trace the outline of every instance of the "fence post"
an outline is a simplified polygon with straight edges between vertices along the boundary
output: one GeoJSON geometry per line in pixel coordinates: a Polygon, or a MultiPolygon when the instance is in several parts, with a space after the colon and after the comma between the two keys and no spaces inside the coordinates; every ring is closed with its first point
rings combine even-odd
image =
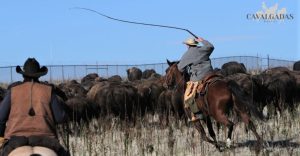
{"type": "Polygon", "coordinates": [[[64,65],[62,65],[62,76],[63,82],[65,82],[64,73],[64,65]]]}
{"type": "Polygon", "coordinates": [[[89,74],[87,72],[87,65],[85,65],[85,72],[86,74],[85,75],[89,74]]]}
{"type": "Polygon", "coordinates": [[[118,65],[116,65],[116,74],[119,75],[118,69],[118,65]]]}
{"type": "Polygon", "coordinates": [[[267,55],[267,62],[268,70],[270,68],[269,59],[269,55],[267,55]]]}
{"type": "Polygon", "coordinates": [[[98,75],[99,73],[99,69],[98,62],[96,62],[96,69],[98,75]]]}
{"type": "Polygon", "coordinates": [[[256,69],[258,72],[259,66],[259,58],[257,53],[256,62],[256,69]]]}
{"type": "Polygon", "coordinates": [[[73,65],[74,69],[74,79],[78,79],[76,77],[76,65],[73,65]]]}
{"type": "Polygon", "coordinates": [[[161,70],[162,68],[161,72],[161,75],[165,74],[164,73],[164,63],[161,64],[161,70]]]}
{"type": "Polygon", "coordinates": [[[10,72],[11,82],[12,84],[13,80],[12,69],[14,67],[10,66],[10,72]]]}
{"type": "Polygon", "coordinates": [[[51,84],[52,82],[52,74],[51,69],[52,69],[50,65],[49,67],[50,71],[49,69],[50,78],[49,82],[50,81],[51,84]]]}
{"type": "Polygon", "coordinates": [[[106,71],[107,79],[109,77],[108,74],[108,68],[109,70],[108,65],[106,65],[106,71]]]}

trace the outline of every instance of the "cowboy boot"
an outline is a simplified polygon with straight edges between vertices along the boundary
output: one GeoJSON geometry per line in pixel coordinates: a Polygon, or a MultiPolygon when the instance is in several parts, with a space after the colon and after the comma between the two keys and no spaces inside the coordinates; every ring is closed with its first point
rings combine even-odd
{"type": "Polygon", "coordinates": [[[199,121],[201,119],[199,118],[193,113],[190,115],[192,116],[191,121],[194,122],[199,121]]]}
{"type": "Polygon", "coordinates": [[[190,122],[194,122],[198,121],[202,119],[204,119],[203,113],[199,110],[199,111],[195,113],[191,111],[190,107],[187,107],[185,108],[187,113],[190,114],[190,119],[191,117],[190,122]]]}

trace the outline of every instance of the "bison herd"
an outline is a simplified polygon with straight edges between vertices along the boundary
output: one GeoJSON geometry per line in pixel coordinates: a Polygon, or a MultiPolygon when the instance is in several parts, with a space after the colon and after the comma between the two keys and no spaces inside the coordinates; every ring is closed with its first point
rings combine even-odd
{"type": "MultiPolygon", "coordinates": [[[[102,77],[95,73],[89,74],[82,78],[80,82],[73,80],[55,85],[56,90],[61,94],[61,100],[64,100],[68,107],[69,117],[74,121],[89,121],[93,118],[101,118],[115,116],[119,117],[124,120],[133,121],[138,117],[142,117],[148,114],[158,114],[160,119],[167,119],[171,115],[181,119],[185,119],[182,99],[182,95],[177,92],[173,89],[168,89],[164,87],[164,76],[159,75],[153,69],[142,71],[138,68],[134,67],[127,70],[127,78],[123,78],[117,75],[106,78],[102,77]]],[[[251,74],[242,63],[234,62],[227,62],[219,69],[214,70],[229,81],[233,80],[237,82],[243,90],[247,96],[251,97],[252,102],[261,112],[267,106],[273,107],[269,113],[273,114],[277,112],[281,113],[285,110],[294,111],[300,99],[300,63],[296,62],[292,71],[285,67],[277,67],[268,69],[256,74],[251,74]]],[[[1,101],[5,93],[5,89],[0,87],[0,99],[1,101]]]]}

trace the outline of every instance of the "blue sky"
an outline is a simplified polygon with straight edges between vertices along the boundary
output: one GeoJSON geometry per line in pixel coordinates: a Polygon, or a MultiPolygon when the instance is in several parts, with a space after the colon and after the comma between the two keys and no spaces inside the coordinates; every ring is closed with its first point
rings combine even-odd
{"type": "Polygon", "coordinates": [[[242,55],[266,57],[268,54],[272,58],[291,60],[300,60],[299,41],[299,3],[295,0],[228,0],[224,1],[216,0],[192,0],[188,1],[170,0],[125,0],[121,1],[111,0],[107,1],[95,0],[50,0],[30,0],[22,1],[11,0],[0,2],[0,49],[1,55],[0,66],[15,65],[22,65],[27,57],[36,57],[42,65],[57,64],[136,64],[165,62],[166,58],[173,60],[178,60],[187,48],[181,42],[192,35],[183,31],[122,23],[106,19],[96,14],[82,10],[69,9],[75,7],[84,7],[92,9],[116,18],[141,22],[174,26],[185,28],[213,43],[216,48],[211,57],[238,56],[242,55]],[[288,14],[294,14],[294,19],[281,22],[268,22],[248,20],[246,17],[248,13],[255,13],[262,9],[262,2],[265,2],[268,7],[278,3],[279,8],[286,8],[288,14]]]}

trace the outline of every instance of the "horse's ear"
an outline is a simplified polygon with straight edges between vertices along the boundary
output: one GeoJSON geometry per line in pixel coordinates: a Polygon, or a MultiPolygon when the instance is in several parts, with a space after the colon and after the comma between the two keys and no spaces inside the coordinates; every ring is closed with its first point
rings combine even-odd
{"type": "Polygon", "coordinates": [[[171,63],[167,58],[167,62],[170,67],[172,65],[172,61],[171,63]]]}

